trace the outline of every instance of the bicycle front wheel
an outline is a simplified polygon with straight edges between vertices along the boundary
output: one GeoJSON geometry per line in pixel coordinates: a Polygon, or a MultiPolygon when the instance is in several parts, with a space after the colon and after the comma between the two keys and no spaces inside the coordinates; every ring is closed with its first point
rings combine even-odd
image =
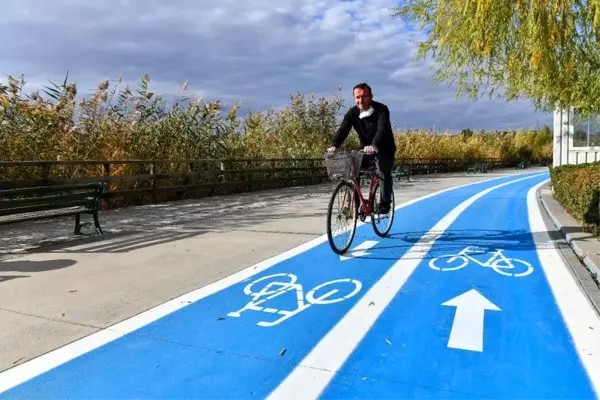
{"type": "Polygon", "coordinates": [[[386,214],[382,214],[376,213],[376,206],[380,202],[382,191],[382,187],[380,183],[374,184],[373,190],[370,196],[371,220],[372,225],[375,232],[378,236],[383,237],[387,236],[390,231],[393,224],[395,212],[395,198],[393,190],[391,196],[390,211],[386,214]]]}
{"type": "Polygon", "coordinates": [[[358,212],[358,200],[352,183],[345,181],[341,181],[335,188],[331,196],[328,207],[327,216],[327,234],[330,246],[336,254],[342,254],[346,252],[351,245],[354,238],[357,224],[358,212]],[[343,227],[340,233],[334,226],[339,223],[343,227]],[[343,231],[346,231],[345,239],[339,243],[335,240],[344,237],[343,231]],[[337,201],[339,195],[339,200],[337,201]]]}

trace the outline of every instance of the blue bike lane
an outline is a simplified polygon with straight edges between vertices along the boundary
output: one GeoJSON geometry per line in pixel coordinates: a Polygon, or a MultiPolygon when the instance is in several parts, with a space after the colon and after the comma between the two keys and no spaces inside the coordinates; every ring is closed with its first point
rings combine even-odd
{"type": "MultiPolygon", "coordinates": [[[[154,321],[132,332],[65,362],[1,394],[1,398],[264,398],[280,383],[327,333],[415,242],[451,210],[467,198],[485,189],[534,174],[524,174],[496,179],[448,191],[397,210],[394,226],[390,237],[382,240],[375,235],[369,223],[359,227],[353,245],[357,245],[366,240],[378,241],[365,257],[342,259],[333,253],[326,242],[278,263],[243,282],[237,283],[154,321]],[[277,287],[287,287],[289,292],[281,294],[277,287]]],[[[412,354],[409,365],[419,362],[419,354],[412,354]]],[[[414,297],[411,301],[417,304],[424,300],[414,297]]]]}
{"type": "MultiPolygon", "coordinates": [[[[527,192],[542,179],[531,179],[497,189],[475,202],[444,232],[368,333],[346,360],[343,366],[320,394],[320,398],[379,398],[460,399],[469,398],[586,399],[597,398],[591,379],[598,385],[600,377],[585,368],[573,342],[573,338],[562,316],[537,254],[537,246],[532,235],[528,217],[527,192]]],[[[592,354],[593,350],[583,348],[583,357],[596,357],[588,363],[598,369],[600,354],[592,354]]],[[[593,329],[599,319],[586,320],[584,329],[593,329]]],[[[552,268],[568,268],[555,261],[552,268]]],[[[572,296],[576,293],[562,293],[561,296],[572,296]]]]}

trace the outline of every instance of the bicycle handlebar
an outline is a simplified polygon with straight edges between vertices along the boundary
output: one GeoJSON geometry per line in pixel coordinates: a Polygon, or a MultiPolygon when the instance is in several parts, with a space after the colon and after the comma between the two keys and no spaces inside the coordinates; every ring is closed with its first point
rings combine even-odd
{"type": "Polygon", "coordinates": [[[359,153],[367,155],[378,155],[378,153],[376,152],[366,152],[362,149],[358,149],[360,150],[336,150],[332,152],[328,152],[326,149],[324,152],[326,154],[350,154],[359,153]]]}

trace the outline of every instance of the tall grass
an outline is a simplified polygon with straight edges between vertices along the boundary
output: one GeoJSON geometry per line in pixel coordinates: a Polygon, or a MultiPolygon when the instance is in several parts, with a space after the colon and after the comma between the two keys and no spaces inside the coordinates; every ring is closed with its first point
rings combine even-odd
{"type": "MultiPolygon", "coordinates": [[[[191,98],[185,84],[173,104],[168,105],[161,96],[152,92],[150,77],[145,75],[132,90],[119,79],[112,84],[107,80],[100,83],[92,95],[77,100],[78,85],[66,81],[45,87],[41,92],[26,93],[24,77],[9,77],[6,83],[0,83],[0,161],[45,160],[191,159],[218,158],[319,157],[328,144],[345,106],[338,91],[327,97],[306,96],[299,93],[292,95],[288,106],[284,109],[250,113],[244,119],[238,116],[240,104],[225,109],[219,101],[207,101],[191,98]]],[[[397,132],[398,157],[500,158],[508,160],[547,158],[552,156],[552,134],[549,128],[545,127],[539,131],[499,132],[475,133],[465,129],[461,134],[437,134],[421,131],[397,132]]],[[[355,147],[358,143],[355,135],[351,135],[345,146],[355,147]]]]}

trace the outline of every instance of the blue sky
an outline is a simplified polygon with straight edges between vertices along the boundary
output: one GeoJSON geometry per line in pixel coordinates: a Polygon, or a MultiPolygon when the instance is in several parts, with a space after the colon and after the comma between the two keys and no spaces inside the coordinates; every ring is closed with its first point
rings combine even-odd
{"type": "Polygon", "coordinates": [[[188,90],[209,100],[219,99],[227,105],[240,103],[244,111],[283,107],[288,103],[290,95],[298,92],[327,96],[341,87],[348,107],[352,104],[351,89],[356,83],[366,81],[373,87],[375,99],[387,104],[398,127],[444,130],[475,129],[506,129],[534,127],[552,123],[550,115],[536,114],[528,101],[511,102],[483,99],[474,103],[466,99],[456,99],[454,87],[432,86],[430,61],[414,62],[415,45],[411,40],[419,39],[419,33],[390,16],[390,8],[397,5],[395,0],[244,0],[180,0],[176,2],[128,0],[3,0],[0,36],[4,38],[0,65],[1,81],[7,81],[4,74],[25,75],[31,90],[54,81],[62,81],[68,69],[70,80],[77,82],[79,93],[85,95],[101,81],[122,76],[125,81],[133,84],[147,72],[151,77],[153,90],[166,96],[177,93],[184,82],[188,81],[188,90]]]}

